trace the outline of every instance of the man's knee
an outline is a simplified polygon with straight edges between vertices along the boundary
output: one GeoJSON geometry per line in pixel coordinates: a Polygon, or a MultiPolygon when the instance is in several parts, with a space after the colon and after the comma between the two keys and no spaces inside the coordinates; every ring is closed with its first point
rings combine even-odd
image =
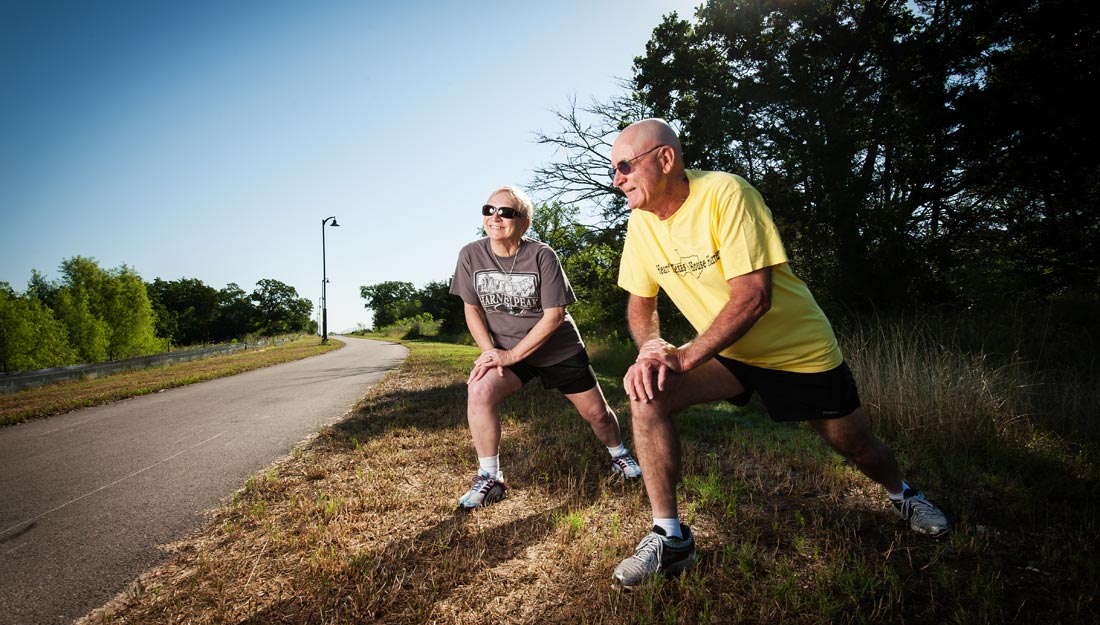
{"type": "Polygon", "coordinates": [[[871,431],[869,423],[862,411],[857,411],[847,416],[832,420],[818,420],[810,422],[811,427],[832,447],[837,451],[848,457],[861,455],[874,449],[878,442],[871,431]]]}
{"type": "Polygon", "coordinates": [[[644,428],[656,424],[665,422],[670,419],[673,412],[668,405],[668,402],[663,400],[660,393],[658,396],[648,401],[631,400],[631,419],[634,428],[644,428]]]}

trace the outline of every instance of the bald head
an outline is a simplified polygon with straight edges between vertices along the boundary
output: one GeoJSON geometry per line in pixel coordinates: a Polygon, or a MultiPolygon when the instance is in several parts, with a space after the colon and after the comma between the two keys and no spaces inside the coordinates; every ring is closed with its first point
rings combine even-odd
{"type": "Polygon", "coordinates": [[[615,143],[622,141],[635,146],[650,145],[666,145],[672,148],[676,154],[678,160],[682,162],[682,148],[676,133],[670,125],[662,119],[656,118],[650,118],[633,123],[621,132],[615,143]]]}

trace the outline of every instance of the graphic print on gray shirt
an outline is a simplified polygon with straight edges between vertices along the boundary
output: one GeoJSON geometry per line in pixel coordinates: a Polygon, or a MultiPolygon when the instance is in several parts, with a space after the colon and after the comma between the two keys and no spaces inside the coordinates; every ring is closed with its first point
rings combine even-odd
{"type": "Polygon", "coordinates": [[[475,278],[476,288],[481,305],[487,312],[491,311],[515,315],[532,314],[542,314],[542,308],[539,290],[539,275],[534,273],[516,273],[508,274],[496,269],[476,271],[475,278]]]}

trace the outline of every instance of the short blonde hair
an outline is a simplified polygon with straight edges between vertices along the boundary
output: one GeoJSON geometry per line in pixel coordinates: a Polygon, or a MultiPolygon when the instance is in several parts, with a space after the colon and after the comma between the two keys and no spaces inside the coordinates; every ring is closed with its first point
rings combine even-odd
{"type": "Polygon", "coordinates": [[[502,192],[509,194],[518,205],[514,207],[522,213],[525,219],[531,221],[533,213],[533,203],[529,196],[523,190],[516,186],[506,185],[498,188],[491,192],[489,197],[502,192]]]}

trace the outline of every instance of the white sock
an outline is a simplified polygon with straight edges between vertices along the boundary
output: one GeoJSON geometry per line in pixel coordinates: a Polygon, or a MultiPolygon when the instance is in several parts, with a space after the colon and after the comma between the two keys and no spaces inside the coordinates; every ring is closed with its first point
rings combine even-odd
{"type": "Polygon", "coordinates": [[[902,484],[902,488],[901,492],[897,493],[891,493],[887,488],[888,497],[893,501],[900,501],[904,499],[904,494],[907,490],[911,488],[903,479],[902,484]]]}
{"type": "Polygon", "coordinates": [[[495,477],[499,471],[499,455],[495,455],[490,457],[478,457],[480,468],[481,470],[495,477]]]}
{"type": "Polygon", "coordinates": [[[683,538],[681,526],[678,518],[653,518],[653,525],[663,529],[668,537],[683,538]]]}
{"type": "Polygon", "coordinates": [[[625,444],[621,442],[617,447],[607,447],[608,450],[613,458],[617,457],[626,453],[626,449],[625,444]]]}

